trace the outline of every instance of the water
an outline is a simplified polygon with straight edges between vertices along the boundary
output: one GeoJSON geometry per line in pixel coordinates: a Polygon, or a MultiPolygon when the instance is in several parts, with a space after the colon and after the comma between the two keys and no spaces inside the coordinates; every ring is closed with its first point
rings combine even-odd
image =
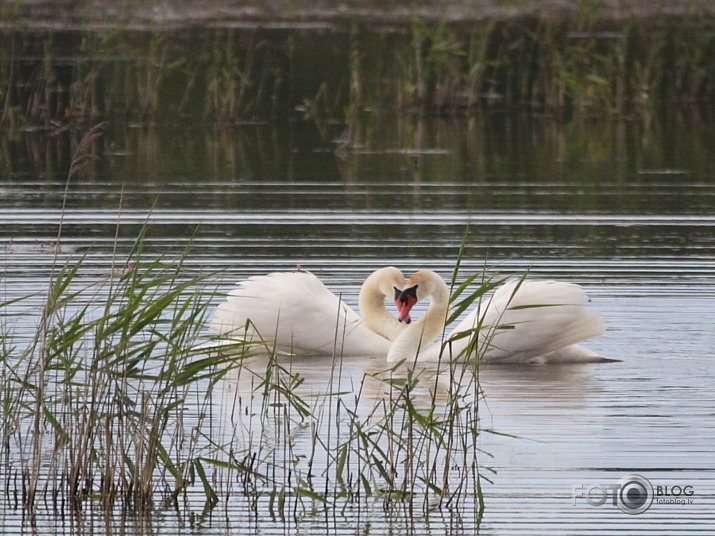
{"type": "MultiPolygon", "coordinates": [[[[469,495],[460,509],[398,510],[386,517],[381,500],[365,500],[343,510],[285,519],[269,516],[267,502],[251,507],[236,498],[201,516],[202,496],[187,498],[194,511],[158,511],[150,519],[86,510],[81,519],[66,517],[61,533],[113,532],[121,526],[127,535],[189,531],[209,535],[246,530],[263,534],[294,532],[433,534],[616,533],[705,534],[715,530],[714,371],[712,351],[715,346],[715,161],[711,149],[715,134],[712,121],[687,122],[678,116],[653,117],[650,122],[599,121],[575,123],[500,115],[448,120],[371,114],[357,119],[348,133],[343,123],[300,121],[211,129],[173,124],[131,128],[113,123],[103,139],[104,156],[69,184],[66,211],[60,214],[70,145],[69,133],[23,132],[3,139],[0,211],[0,249],[3,301],[34,293],[46,283],[55,254],[60,261],[86,254],[83,281],[99,280],[120,264],[142,226],[148,221],[146,255],[182,251],[194,236],[186,264],[192,269],[218,272],[214,280],[222,292],[248,276],[299,267],[310,270],[354,306],[363,277],[378,267],[394,263],[406,272],[429,266],[448,278],[467,231],[463,275],[484,269],[539,278],[557,278],[582,284],[607,322],[608,332],[586,346],[623,362],[604,366],[484,367],[479,378],[486,397],[480,403],[481,431],[478,457],[486,508],[479,526],[475,517],[475,497],[469,495]],[[646,513],[629,516],[610,503],[592,507],[572,490],[612,484],[632,473],[647,477],[661,494],[646,513]],[[59,246],[56,241],[59,220],[64,225],[59,246]]],[[[306,380],[302,392],[327,392],[325,372],[333,363],[321,361],[295,365],[306,380]]],[[[350,394],[377,363],[358,360],[344,365],[337,386],[350,394]]],[[[5,497],[0,535],[31,532],[21,512],[5,497]]],[[[19,336],[30,336],[42,295],[21,306],[30,315],[10,320],[19,336]]],[[[57,529],[57,517],[41,508],[37,531],[57,529]]]]}

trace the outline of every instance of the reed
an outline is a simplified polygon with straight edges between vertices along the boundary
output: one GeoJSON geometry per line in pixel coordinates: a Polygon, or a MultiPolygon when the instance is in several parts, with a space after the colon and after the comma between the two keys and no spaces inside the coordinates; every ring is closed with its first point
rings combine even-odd
{"type": "MultiPolygon", "coordinates": [[[[381,499],[387,509],[405,503],[426,513],[444,506],[458,507],[464,498],[482,497],[476,443],[479,432],[479,383],[473,369],[452,363],[433,369],[402,365],[364,373],[356,390],[344,389],[344,363],[338,354],[331,362],[332,376],[323,391],[306,390],[299,364],[271,353],[263,361],[250,358],[258,348],[248,343],[225,343],[211,350],[201,347],[203,327],[214,293],[206,290],[206,278],[183,267],[187,253],[145,262],[141,235],[132,254],[103,280],[83,284],[83,259],[59,267],[50,288],[36,336],[23,347],[3,323],[2,399],[5,499],[15,496],[31,520],[48,504],[53,511],[78,512],[97,502],[106,508],[150,512],[162,507],[190,508],[188,498],[203,494],[206,511],[235,500],[247,501],[257,513],[262,504],[276,517],[296,519],[316,510],[340,508],[372,498],[381,499]],[[235,388],[228,401],[218,399],[235,388]]],[[[10,319],[13,302],[1,304],[10,319]]]]}
{"type": "Polygon", "coordinates": [[[710,57],[715,41],[713,19],[693,11],[677,16],[613,20],[587,2],[579,2],[569,17],[556,17],[550,14],[464,24],[413,18],[397,26],[353,24],[330,31],[238,29],[222,28],[189,32],[154,27],[144,32],[124,29],[43,32],[31,37],[20,31],[8,31],[0,39],[0,94],[3,104],[1,126],[44,125],[49,128],[101,118],[130,119],[148,123],[188,116],[218,125],[301,115],[319,119],[347,117],[363,109],[450,115],[474,114],[484,110],[525,110],[562,116],[639,115],[658,105],[674,103],[687,107],[715,101],[715,72],[710,57]]]}

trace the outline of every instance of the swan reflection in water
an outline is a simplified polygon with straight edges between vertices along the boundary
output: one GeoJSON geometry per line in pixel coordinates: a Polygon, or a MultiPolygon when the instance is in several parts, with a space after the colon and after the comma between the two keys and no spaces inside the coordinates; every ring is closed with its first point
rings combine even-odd
{"type": "MultiPolygon", "coordinates": [[[[323,474],[334,465],[340,446],[349,443],[349,448],[364,455],[374,447],[360,442],[359,437],[367,437],[386,454],[389,450],[396,463],[411,454],[405,443],[395,444],[412,435],[427,443],[433,440],[435,456],[444,456],[438,444],[449,434],[456,433],[460,438],[459,456],[474,456],[478,437],[495,432],[497,436],[514,433],[525,439],[531,439],[530,426],[536,414],[548,429],[573,426],[572,413],[579,414],[588,404],[598,386],[583,366],[572,364],[558,364],[542,367],[493,364],[476,366],[471,362],[388,364],[377,358],[334,358],[326,355],[301,360],[290,356],[271,357],[256,356],[230,371],[214,392],[214,409],[218,414],[215,442],[225,448],[223,455],[236,457],[239,461],[251,460],[255,470],[263,474],[268,469],[287,478],[283,471],[323,474]],[[285,459],[274,468],[276,456],[283,457],[287,451],[294,457],[289,464],[285,459]],[[448,430],[450,421],[456,425],[452,432],[448,430]]],[[[369,466],[354,471],[372,471],[369,466]]],[[[491,439],[483,445],[492,445],[491,439]]]]}

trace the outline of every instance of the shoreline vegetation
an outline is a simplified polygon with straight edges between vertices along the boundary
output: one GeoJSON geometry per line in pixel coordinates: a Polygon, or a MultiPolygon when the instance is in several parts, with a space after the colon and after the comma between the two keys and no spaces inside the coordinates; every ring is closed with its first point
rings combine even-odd
{"type": "Polygon", "coordinates": [[[0,303],[0,405],[2,417],[1,503],[12,511],[21,511],[27,527],[36,527],[39,517],[97,515],[185,512],[204,520],[219,506],[294,522],[332,509],[343,512],[380,505],[386,511],[403,508],[416,517],[442,508],[465,513],[478,525],[484,510],[481,482],[489,479],[490,468],[478,462],[478,436],[485,432],[477,412],[482,396],[478,363],[449,363],[427,368],[413,364],[361,364],[359,376],[341,356],[295,360],[271,352],[266,358],[255,356],[257,343],[207,337],[204,329],[214,296],[205,274],[197,274],[183,266],[189,251],[148,261],[143,258],[141,235],[132,254],[104,279],[84,283],[82,259],[58,267],[50,284],[35,336],[27,341],[13,332],[15,301],[0,303]],[[317,361],[320,365],[320,383],[305,383],[317,361]]]}
{"type": "Polygon", "coordinates": [[[713,8],[707,2],[647,3],[572,2],[508,3],[484,3],[472,10],[465,5],[436,6],[427,2],[383,8],[367,1],[351,3],[345,8],[319,3],[247,5],[236,11],[223,11],[207,1],[190,8],[169,1],[150,10],[129,2],[104,10],[101,2],[85,2],[71,10],[46,2],[27,6],[6,2],[0,5],[6,29],[0,37],[0,125],[6,128],[49,127],[114,120],[142,123],[192,121],[221,125],[299,117],[347,121],[357,114],[383,111],[442,116],[462,116],[486,112],[523,111],[560,118],[639,117],[665,107],[700,113],[715,103],[715,17],[707,16],[713,8]]]}

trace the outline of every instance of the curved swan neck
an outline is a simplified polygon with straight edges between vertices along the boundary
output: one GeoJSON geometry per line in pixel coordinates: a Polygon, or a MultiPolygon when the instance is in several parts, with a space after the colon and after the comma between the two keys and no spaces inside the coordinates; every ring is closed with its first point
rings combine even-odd
{"type": "Polygon", "coordinates": [[[426,285],[428,294],[424,295],[418,294],[418,299],[425,299],[428,295],[430,299],[430,304],[426,312],[415,324],[420,327],[422,342],[427,343],[440,333],[444,328],[449,310],[449,289],[443,279],[437,273],[430,271],[423,271],[424,276],[423,280],[427,281],[426,285]]]}
{"type": "Polygon", "coordinates": [[[401,289],[404,284],[404,277],[401,271],[394,267],[386,267],[373,272],[362,285],[359,297],[359,305],[360,313],[367,327],[376,333],[390,340],[396,339],[407,326],[399,321],[385,308],[385,298],[394,298],[395,288],[401,289]]]}
{"type": "Polygon", "coordinates": [[[405,285],[405,289],[415,287],[418,301],[430,297],[430,304],[424,315],[405,330],[394,342],[388,355],[388,361],[395,361],[405,358],[412,361],[420,353],[425,350],[429,344],[444,328],[449,310],[449,289],[444,281],[437,273],[427,270],[423,270],[418,272],[409,279],[405,285]]]}

